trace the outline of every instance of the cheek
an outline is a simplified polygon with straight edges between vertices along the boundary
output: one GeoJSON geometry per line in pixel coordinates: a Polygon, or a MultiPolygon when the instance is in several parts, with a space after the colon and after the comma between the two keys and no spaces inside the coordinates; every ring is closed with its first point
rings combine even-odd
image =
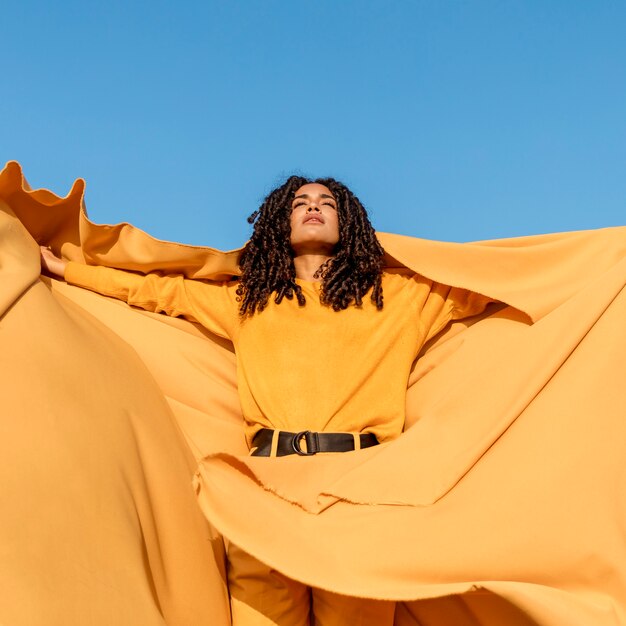
{"type": "Polygon", "coordinates": [[[332,225],[333,229],[333,232],[336,236],[338,242],[339,239],[339,220],[338,215],[335,215],[332,225]]]}

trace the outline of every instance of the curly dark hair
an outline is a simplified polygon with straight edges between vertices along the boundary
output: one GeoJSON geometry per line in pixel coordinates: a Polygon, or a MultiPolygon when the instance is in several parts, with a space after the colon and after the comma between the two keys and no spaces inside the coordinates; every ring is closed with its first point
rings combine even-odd
{"type": "Polygon", "coordinates": [[[251,315],[264,309],[271,295],[275,292],[275,302],[279,304],[285,297],[291,299],[295,296],[301,306],[305,306],[305,299],[300,286],[295,281],[296,277],[290,240],[291,229],[290,224],[291,205],[296,191],[305,184],[316,183],[326,186],[332,193],[337,203],[339,230],[339,241],[335,247],[334,256],[319,269],[317,275],[323,280],[319,300],[336,311],[343,310],[352,304],[361,307],[363,298],[371,288],[371,299],[379,310],[383,308],[383,296],[381,283],[384,253],[362,203],[345,185],[332,178],[321,178],[314,180],[298,176],[290,176],[286,182],[268,194],[261,207],[248,218],[248,222],[254,225],[253,234],[240,256],[239,263],[242,273],[237,290],[241,316],[251,315]]]}

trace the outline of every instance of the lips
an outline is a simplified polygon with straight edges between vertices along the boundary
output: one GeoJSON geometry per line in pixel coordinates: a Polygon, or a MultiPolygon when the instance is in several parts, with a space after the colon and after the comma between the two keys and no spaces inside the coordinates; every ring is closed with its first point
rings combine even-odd
{"type": "Polygon", "coordinates": [[[309,223],[316,223],[323,224],[325,223],[324,219],[322,215],[316,215],[309,215],[304,218],[302,223],[304,224],[309,223]]]}

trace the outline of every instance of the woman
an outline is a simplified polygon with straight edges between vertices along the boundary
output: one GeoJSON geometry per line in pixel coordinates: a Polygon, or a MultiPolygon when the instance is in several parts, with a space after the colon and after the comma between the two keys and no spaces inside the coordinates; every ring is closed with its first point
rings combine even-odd
{"type": "MultiPolygon", "coordinates": [[[[245,435],[253,456],[309,455],[353,451],[398,437],[403,430],[407,380],[412,363],[425,342],[444,328],[450,321],[481,313],[490,300],[476,293],[435,283],[405,270],[383,270],[383,250],[359,200],[347,187],[333,179],[310,180],[293,176],[270,194],[249,220],[254,226],[253,234],[240,257],[241,279],[223,283],[198,282],[178,276],[141,275],[100,267],[64,262],[42,247],[42,267],[70,282],[145,309],[193,319],[215,334],[232,340],[237,358],[238,386],[245,423],[245,435]]],[[[311,608],[318,623],[392,624],[394,603],[350,598],[305,586],[282,575],[233,546],[229,546],[229,582],[234,623],[308,624],[311,608]]]]}

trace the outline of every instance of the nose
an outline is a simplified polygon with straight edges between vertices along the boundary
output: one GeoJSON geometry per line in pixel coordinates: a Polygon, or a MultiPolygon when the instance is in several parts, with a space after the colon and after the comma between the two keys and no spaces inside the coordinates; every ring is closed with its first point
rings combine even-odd
{"type": "Polygon", "coordinates": [[[307,209],[306,213],[314,212],[312,211],[320,212],[320,210],[318,206],[316,205],[310,205],[307,209]]]}

